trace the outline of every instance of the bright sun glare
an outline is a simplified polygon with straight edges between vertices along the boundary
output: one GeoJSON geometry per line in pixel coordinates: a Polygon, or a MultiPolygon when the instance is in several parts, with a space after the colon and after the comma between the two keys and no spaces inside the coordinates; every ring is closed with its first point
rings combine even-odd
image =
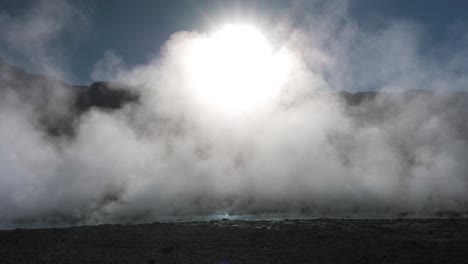
{"type": "Polygon", "coordinates": [[[226,25],[222,29],[211,34],[197,42],[193,48],[189,61],[189,73],[191,77],[190,82],[200,103],[206,106],[225,113],[236,114],[241,114],[252,111],[272,101],[279,93],[280,88],[286,79],[288,67],[287,55],[284,50],[275,51],[262,33],[257,29],[248,25],[226,25]]]}

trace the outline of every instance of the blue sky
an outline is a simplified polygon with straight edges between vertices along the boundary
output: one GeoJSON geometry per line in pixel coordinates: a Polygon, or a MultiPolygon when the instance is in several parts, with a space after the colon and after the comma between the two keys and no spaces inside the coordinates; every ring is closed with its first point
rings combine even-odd
{"type": "MultiPolygon", "coordinates": [[[[222,16],[234,16],[238,15],[256,17],[267,16],[274,17],[284,11],[291,5],[290,1],[226,1],[204,0],[153,1],[149,0],[125,1],[104,1],[82,0],[72,2],[86,17],[86,29],[77,31],[76,35],[70,40],[60,42],[61,48],[67,58],[69,75],[67,81],[74,83],[87,83],[91,82],[89,75],[94,65],[103,55],[106,50],[111,50],[123,58],[128,65],[143,63],[151,56],[158,53],[161,46],[169,37],[172,33],[183,30],[196,30],[203,31],[222,16]]],[[[361,26],[373,30],[378,30],[387,20],[405,20],[414,22],[421,26],[425,29],[428,47],[450,44],[454,37],[454,28],[468,26],[468,1],[458,0],[437,1],[433,0],[352,0],[350,6],[350,17],[361,26]]],[[[13,17],[20,16],[22,12],[34,5],[35,1],[26,1],[2,0],[0,4],[0,11],[13,17]]],[[[27,65],[27,60],[19,59],[12,62],[33,71],[41,71],[27,65]]],[[[9,49],[0,49],[0,56],[10,58],[15,57],[8,53],[9,49]]]]}

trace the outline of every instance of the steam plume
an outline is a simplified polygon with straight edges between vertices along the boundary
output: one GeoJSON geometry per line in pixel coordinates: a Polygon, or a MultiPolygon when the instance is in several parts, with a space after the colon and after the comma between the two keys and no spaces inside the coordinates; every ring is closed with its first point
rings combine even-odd
{"type": "MultiPolygon", "coordinates": [[[[280,40],[275,44],[290,48],[294,61],[292,71],[279,99],[271,109],[243,118],[230,120],[193,103],[184,73],[184,56],[191,44],[207,35],[199,32],[177,32],[167,42],[159,55],[143,66],[128,67],[115,53],[109,52],[97,63],[91,78],[118,81],[139,95],[139,101],[114,110],[91,108],[79,114],[69,107],[76,95],[69,85],[55,80],[18,82],[19,74],[7,67],[1,67],[0,83],[0,222],[30,221],[86,223],[123,222],[134,219],[153,220],[163,216],[189,215],[278,213],[334,216],[343,214],[396,216],[402,213],[428,217],[447,210],[463,213],[468,209],[467,116],[468,93],[455,91],[467,88],[466,63],[457,59],[466,49],[453,50],[449,57],[437,57],[437,53],[421,55],[420,48],[424,30],[413,22],[391,21],[380,31],[364,30],[351,19],[347,5],[334,3],[317,5],[320,11],[306,19],[298,13],[301,8],[297,6],[271,28],[269,34],[280,40]],[[44,127],[45,116],[54,120],[71,120],[72,134],[52,136],[44,127]],[[377,93],[349,94],[363,89],[381,90],[377,93]]],[[[1,29],[3,43],[40,38],[40,46],[17,47],[23,52],[40,51],[37,56],[48,57],[48,38],[61,34],[70,21],[51,31],[26,32],[11,30],[24,24],[4,14],[0,19],[9,21],[8,29],[1,29]]],[[[51,10],[45,7],[36,12],[39,18],[51,10]]],[[[58,5],[75,15],[74,6],[58,5]]],[[[40,59],[45,66],[50,66],[49,59],[40,59]]],[[[43,2],[46,7],[55,3],[43,2]]]]}

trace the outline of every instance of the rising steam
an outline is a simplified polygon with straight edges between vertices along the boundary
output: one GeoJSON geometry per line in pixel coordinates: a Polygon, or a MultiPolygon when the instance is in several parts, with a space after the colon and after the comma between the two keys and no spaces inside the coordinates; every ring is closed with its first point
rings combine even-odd
{"type": "MultiPolygon", "coordinates": [[[[44,84],[18,81],[16,74],[1,68],[0,113],[0,221],[4,223],[23,221],[88,223],[125,222],[136,219],[151,221],[163,216],[273,213],[335,216],[344,214],[397,216],[402,213],[429,217],[444,210],[464,213],[468,208],[468,126],[468,94],[454,91],[467,88],[466,63],[457,57],[467,53],[467,49],[453,50],[452,56],[438,57],[438,53],[422,55],[420,51],[422,29],[410,22],[394,21],[378,32],[362,29],[349,17],[346,5],[331,4],[321,5],[320,12],[306,19],[296,13],[297,7],[268,30],[276,49],[287,48],[292,59],[289,76],[273,106],[242,117],[227,117],[213,109],[202,107],[194,101],[186,72],[186,56],[193,45],[207,37],[206,33],[182,32],[174,33],[162,49],[161,54],[144,65],[129,67],[114,53],[108,52],[102,61],[97,62],[92,77],[125,83],[139,95],[139,102],[112,111],[93,108],[78,116],[67,108],[71,101],[70,87],[54,80],[44,84]],[[46,115],[61,119],[73,119],[73,134],[65,136],[52,135],[41,125],[46,115]],[[355,92],[360,89],[373,89],[381,92],[360,97],[337,91],[355,92]]],[[[24,31],[11,31],[1,35],[3,45],[14,45],[16,40],[40,38],[40,46],[20,47],[26,57],[35,50],[39,52],[34,62],[50,66],[51,54],[47,47],[52,34],[62,34],[71,21],[61,16],[47,16],[56,19],[56,31],[45,34],[40,26],[24,31]]],[[[22,23],[2,14],[0,21],[8,21],[10,29],[22,23]]],[[[69,14],[77,14],[71,5],[63,5],[69,14]]],[[[31,19],[43,18],[36,13],[31,19]]]]}

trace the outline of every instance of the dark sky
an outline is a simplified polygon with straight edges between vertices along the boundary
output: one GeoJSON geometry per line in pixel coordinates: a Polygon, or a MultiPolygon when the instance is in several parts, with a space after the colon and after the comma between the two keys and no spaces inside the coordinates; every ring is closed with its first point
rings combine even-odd
{"type": "MultiPolygon", "coordinates": [[[[68,81],[76,83],[90,83],[89,75],[95,62],[101,58],[106,50],[112,50],[124,59],[127,64],[132,65],[145,62],[150,55],[158,52],[161,46],[169,37],[172,33],[183,30],[201,30],[218,21],[224,16],[260,17],[264,15],[272,17],[279,14],[290,5],[289,1],[250,1],[190,0],[164,1],[153,0],[110,1],[81,0],[71,2],[87,14],[89,21],[86,32],[80,37],[79,44],[70,47],[69,55],[70,69],[73,73],[68,81]]],[[[351,0],[350,14],[359,24],[370,29],[379,27],[381,22],[390,19],[403,19],[417,22],[425,27],[435,42],[443,42],[447,40],[447,31],[454,25],[468,25],[468,0],[351,0]]],[[[0,10],[11,15],[19,13],[33,1],[0,0],[0,10]]]]}
{"type": "Polygon", "coordinates": [[[288,6],[287,1],[235,1],[213,0],[188,0],[166,1],[143,0],[133,1],[100,1],[86,0],[81,3],[92,11],[92,28],[85,43],[79,47],[75,54],[81,59],[76,60],[76,69],[80,71],[79,80],[85,80],[89,74],[89,68],[97,59],[102,57],[105,50],[112,50],[121,57],[130,65],[144,62],[150,54],[157,53],[162,45],[173,33],[184,30],[202,30],[226,17],[250,17],[259,16],[265,13],[269,15],[279,11],[288,6]]]}

